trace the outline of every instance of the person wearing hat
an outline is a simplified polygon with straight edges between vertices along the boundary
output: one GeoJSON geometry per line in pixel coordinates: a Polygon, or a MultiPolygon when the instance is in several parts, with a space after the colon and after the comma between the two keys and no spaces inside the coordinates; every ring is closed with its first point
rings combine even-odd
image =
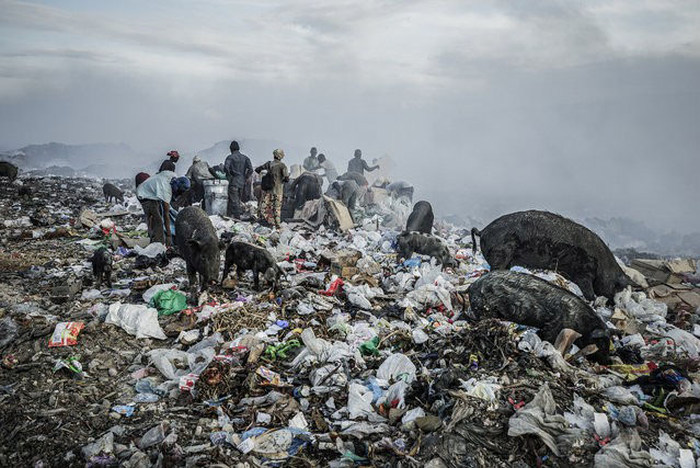
{"type": "Polygon", "coordinates": [[[282,161],[285,155],[283,150],[276,148],[273,152],[273,160],[269,161],[255,169],[256,173],[266,172],[261,181],[262,194],[259,206],[260,217],[269,224],[279,228],[281,221],[281,213],[284,191],[284,185],[289,179],[289,172],[287,167],[282,161]]]}
{"type": "Polygon", "coordinates": [[[192,182],[192,187],[190,203],[199,203],[204,197],[204,193],[203,182],[206,180],[210,180],[215,178],[214,173],[207,162],[202,160],[199,156],[194,156],[192,163],[185,176],[192,182]]]}
{"type": "Polygon", "coordinates": [[[172,150],[167,153],[167,155],[169,159],[164,160],[159,169],[159,173],[160,172],[167,169],[165,169],[165,164],[168,162],[175,164],[177,163],[180,157],[179,153],[175,150],[172,150]]]}

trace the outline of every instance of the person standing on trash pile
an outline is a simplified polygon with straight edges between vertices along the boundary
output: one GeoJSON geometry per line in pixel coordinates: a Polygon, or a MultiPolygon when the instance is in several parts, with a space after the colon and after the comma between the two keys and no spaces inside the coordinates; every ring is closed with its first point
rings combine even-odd
{"type": "Polygon", "coordinates": [[[169,213],[170,209],[170,205],[173,195],[171,183],[176,177],[175,173],[170,170],[164,170],[142,182],[137,189],[137,196],[140,201],[146,217],[150,242],[159,242],[168,246],[172,246],[172,240],[170,224],[170,217],[164,214],[169,213]]]}
{"type": "Polygon", "coordinates": [[[204,196],[204,192],[203,181],[214,179],[215,175],[207,162],[202,160],[199,156],[194,156],[192,163],[185,176],[191,181],[192,187],[190,201],[190,203],[197,203],[203,200],[204,196]]]}
{"type": "Polygon", "coordinates": [[[230,154],[226,159],[224,165],[224,170],[229,181],[228,192],[228,196],[227,215],[232,217],[239,218],[242,211],[241,203],[245,184],[253,172],[252,164],[247,155],[240,153],[240,147],[237,141],[232,141],[230,145],[230,154]]]}
{"type": "Polygon", "coordinates": [[[364,159],[362,159],[362,153],[360,149],[356,149],[354,153],[354,158],[349,161],[348,166],[348,172],[355,172],[364,175],[365,171],[371,172],[380,168],[378,165],[372,166],[370,167],[364,159]]]}
{"type": "Polygon", "coordinates": [[[318,159],[320,168],[324,169],[324,172],[321,177],[325,177],[329,185],[338,178],[338,174],[336,169],[333,163],[326,158],[324,154],[319,154],[318,159]]]}
{"type": "Polygon", "coordinates": [[[289,172],[287,167],[282,161],[285,155],[282,149],[275,149],[273,152],[274,161],[269,161],[254,170],[258,173],[267,171],[261,181],[262,196],[259,206],[259,215],[265,222],[278,228],[280,227],[281,210],[283,199],[284,189],[284,185],[289,179],[289,172]]]}
{"type": "Polygon", "coordinates": [[[310,155],[304,159],[303,163],[303,167],[306,171],[313,172],[320,168],[319,161],[317,157],[317,148],[313,146],[310,150],[310,155]]]}
{"type": "MultiPolygon", "coordinates": [[[[167,156],[170,158],[163,161],[159,169],[159,172],[166,170],[166,163],[170,162],[174,165],[177,163],[180,157],[178,151],[174,150],[167,152],[167,156]]],[[[172,172],[175,172],[174,168],[172,172]]]]}

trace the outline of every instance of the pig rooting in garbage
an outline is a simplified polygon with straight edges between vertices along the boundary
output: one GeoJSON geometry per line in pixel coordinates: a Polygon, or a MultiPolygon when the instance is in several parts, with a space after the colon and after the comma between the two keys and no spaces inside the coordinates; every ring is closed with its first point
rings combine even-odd
{"type": "Polygon", "coordinates": [[[124,192],[118,188],[118,187],[111,183],[105,183],[103,186],[103,192],[106,202],[110,202],[110,200],[117,201],[120,203],[124,203],[124,192]]]}
{"type": "Polygon", "coordinates": [[[437,238],[431,235],[413,232],[403,232],[397,238],[397,251],[399,258],[410,259],[413,253],[430,256],[436,259],[443,267],[448,266],[454,266],[455,264],[447,246],[437,238]]]}
{"type": "Polygon", "coordinates": [[[592,300],[598,295],[612,299],[617,292],[632,284],[618,264],[614,256],[602,239],[589,229],[566,218],[549,212],[532,210],[508,214],[496,219],[482,230],[472,229],[472,239],[475,251],[477,247],[475,236],[480,236],[480,246],[483,254],[493,270],[502,270],[517,266],[555,270],[578,285],[587,299],[592,300]]]}
{"type": "Polygon", "coordinates": [[[428,201],[418,201],[414,206],[412,211],[408,218],[406,228],[406,232],[420,232],[428,234],[432,232],[434,217],[432,206],[428,201]]]}
{"type": "Polygon", "coordinates": [[[8,162],[4,161],[0,161],[0,177],[8,177],[11,183],[17,178],[18,171],[18,167],[8,162]]]}
{"type": "Polygon", "coordinates": [[[267,250],[245,242],[235,241],[230,244],[226,250],[225,263],[222,281],[226,279],[232,267],[236,265],[236,273],[239,280],[240,281],[244,272],[249,270],[253,271],[254,286],[256,290],[260,290],[259,275],[262,273],[265,280],[272,286],[273,290],[277,290],[279,281],[282,271],[275,261],[272,255],[267,250]]]}
{"type": "Polygon", "coordinates": [[[204,211],[200,207],[191,206],[182,209],[178,214],[175,223],[176,240],[179,252],[186,264],[190,286],[194,287],[197,281],[197,273],[199,274],[200,288],[203,292],[213,282],[218,280],[220,261],[219,241],[212,223],[204,211]]]}
{"type": "Polygon", "coordinates": [[[590,358],[601,363],[609,363],[610,340],[611,332],[604,322],[586,302],[569,291],[529,274],[500,270],[486,274],[471,285],[468,290],[471,308],[477,319],[496,318],[538,328],[538,335],[544,340],[554,343],[561,330],[565,328],[572,329],[583,335],[574,342],[578,347],[582,348],[594,343],[598,349],[590,358]]]}
{"type": "Polygon", "coordinates": [[[99,290],[103,281],[105,281],[108,287],[112,288],[112,282],[111,278],[113,266],[113,257],[110,251],[106,247],[101,247],[95,251],[91,259],[92,267],[96,282],[96,286],[99,290]]]}

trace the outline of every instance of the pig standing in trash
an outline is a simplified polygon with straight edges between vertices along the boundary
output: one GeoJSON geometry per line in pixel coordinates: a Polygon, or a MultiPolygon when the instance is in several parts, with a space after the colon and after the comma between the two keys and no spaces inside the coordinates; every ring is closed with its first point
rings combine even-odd
{"type": "Polygon", "coordinates": [[[415,232],[403,232],[397,238],[397,248],[398,256],[407,260],[415,253],[431,256],[437,260],[443,267],[448,266],[454,266],[454,261],[451,256],[448,247],[437,238],[433,236],[415,232]]]}
{"type": "Polygon", "coordinates": [[[176,240],[179,252],[186,262],[188,276],[190,287],[194,287],[197,280],[197,272],[199,274],[201,292],[206,290],[210,283],[218,281],[220,261],[219,241],[215,230],[209,218],[201,208],[194,206],[184,208],[178,213],[175,223],[176,240]]]}
{"type": "Polygon", "coordinates": [[[0,177],[5,177],[9,178],[11,184],[17,177],[18,171],[18,167],[8,162],[4,161],[0,161],[0,177]]]}
{"type": "Polygon", "coordinates": [[[528,326],[539,328],[538,336],[553,344],[561,331],[566,328],[574,330],[582,335],[574,343],[581,348],[594,343],[598,349],[590,358],[601,363],[607,362],[610,348],[610,331],[604,322],[586,302],[571,292],[532,275],[504,270],[487,273],[471,285],[468,290],[471,308],[478,319],[497,318],[528,326]]]}
{"type": "Polygon", "coordinates": [[[259,276],[261,272],[265,280],[276,290],[282,271],[275,261],[272,255],[267,250],[245,242],[235,241],[230,244],[226,250],[225,263],[223,274],[222,281],[226,279],[233,265],[236,265],[236,273],[240,282],[245,271],[252,270],[255,290],[259,290],[259,276]]]}
{"type": "Polygon", "coordinates": [[[111,276],[113,268],[113,256],[107,248],[101,247],[95,251],[91,259],[93,271],[96,281],[96,287],[99,289],[104,280],[110,289],[112,286],[111,276]]]}
{"type": "Polygon", "coordinates": [[[110,202],[110,200],[117,201],[120,203],[124,203],[124,192],[118,188],[118,187],[111,183],[105,183],[103,186],[103,192],[106,202],[110,202]]]}
{"type": "Polygon", "coordinates": [[[414,206],[413,209],[407,220],[406,229],[407,232],[419,232],[427,234],[431,233],[433,228],[434,216],[431,204],[425,200],[417,202],[414,206]]]}
{"type": "Polygon", "coordinates": [[[480,236],[480,245],[484,256],[493,270],[509,269],[514,266],[555,270],[578,285],[588,300],[594,300],[596,294],[612,299],[616,293],[631,284],[606,244],[592,231],[564,217],[544,211],[532,210],[508,214],[497,219],[480,231],[476,227],[472,229],[472,240],[476,251],[476,235],[480,236]]]}

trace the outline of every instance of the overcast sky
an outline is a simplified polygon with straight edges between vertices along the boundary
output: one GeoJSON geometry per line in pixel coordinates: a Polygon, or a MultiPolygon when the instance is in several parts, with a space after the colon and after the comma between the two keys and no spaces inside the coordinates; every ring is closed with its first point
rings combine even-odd
{"type": "MultiPolygon", "coordinates": [[[[570,215],[629,216],[666,229],[700,230],[697,206],[700,190],[700,4],[699,0],[564,1],[382,1],[152,0],[23,2],[0,0],[0,146],[9,147],[52,141],[71,143],[122,142],[145,151],[172,147],[194,150],[228,138],[260,138],[280,140],[296,147],[318,146],[343,169],[354,148],[361,147],[369,159],[387,153],[399,164],[395,176],[409,180],[442,211],[464,214],[542,207],[570,215]]],[[[270,155],[250,155],[261,162],[270,155]]]]}

